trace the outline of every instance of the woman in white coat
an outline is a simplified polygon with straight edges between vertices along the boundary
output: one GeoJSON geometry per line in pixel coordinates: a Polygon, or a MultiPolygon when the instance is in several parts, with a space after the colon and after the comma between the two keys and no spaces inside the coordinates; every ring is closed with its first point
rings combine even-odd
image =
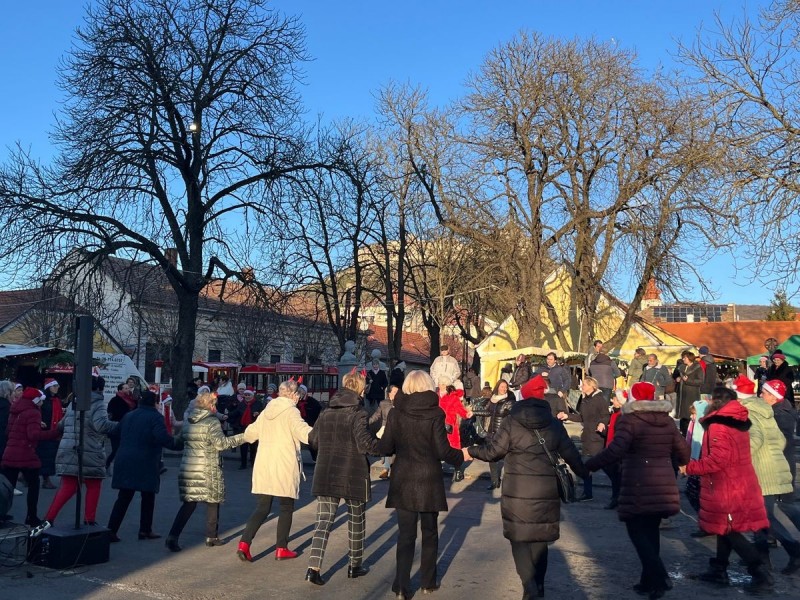
{"type": "Polygon", "coordinates": [[[288,549],[288,538],[291,527],[295,500],[299,498],[300,479],[302,471],[301,444],[307,444],[309,434],[312,429],[302,418],[296,406],[299,399],[297,381],[289,380],[279,385],[278,394],[258,416],[255,422],[248,426],[244,433],[244,441],[248,443],[259,442],[259,451],[256,456],[252,478],[252,493],[257,496],[257,506],[248,520],[236,553],[241,560],[251,562],[250,544],[269,514],[274,499],[279,499],[280,511],[277,527],[276,561],[295,558],[298,554],[288,549]]]}

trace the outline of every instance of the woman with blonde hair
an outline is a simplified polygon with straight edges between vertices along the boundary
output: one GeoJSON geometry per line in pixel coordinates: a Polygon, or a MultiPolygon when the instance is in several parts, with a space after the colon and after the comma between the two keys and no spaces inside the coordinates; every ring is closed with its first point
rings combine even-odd
{"type": "MultiPolygon", "coordinates": [[[[563,412],[558,413],[557,417],[562,421],[582,422],[583,426],[581,437],[581,454],[586,457],[591,457],[603,451],[605,444],[605,433],[610,420],[609,403],[599,386],[598,382],[595,378],[588,376],[583,379],[581,385],[582,397],[578,402],[575,413],[568,414],[563,412]]],[[[583,479],[583,493],[576,501],[587,501],[593,499],[592,479],[590,475],[583,479]]]]}
{"type": "Polygon", "coordinates": [[[363,407],[362,397],[366,384],[365,376],[353,371],[343,377],[343,386],[331,399],[328,409],[322,412],[309,436],[309,445],[317,451],[317,459],[311,492],[318,500],[316,527],[313,537],[306,580],[315,585],[325,584],[320,571],[330,531],[340,502],[344,498],[348,511],[349,562],[347,578],[356,578],[367,574],[368,569],[362,566],[365,531],[366,503],[371,499],[369,454],[377,455],[377,440],[368,429],[367,414],[363,407]]]}
{"type": "Polygon", "coordinates": [[[415,369],[408,374],[403,384],[402,392],[397,394],[393,411],[389,412],[384,433],[378,443],[378,450],[385,455],[395,455],[389,486],[386,507],[396,509],[398,523],[397,566],[392,590],[400,600],[411,597],[410,577],[417,535],[417,522],[421,524],[422,542],[420,576],[423,595],[438,589],[436,560],[438,552],[438,513],[447,509],[441,461],[445,461],[457,468],[465,461],[462,452],[451,447],[446,436],[444,412],[439,406],[435,383],[429,374],[415,369]]]}
{"type": "Polygon", "coordinates": [[[167,548],[175,553],[182,550],[178,543],[180,534],[199,503],[206,503],[206,515],[205,542],[208,547],[221,545],[218,535],[219,508],[224,499],[225,491],[220,452],[237,447],[243,443],[243,434],[225,437],[216,414],[216,398],[214,394],[208,392],[197,395],[187,412],[179,437],[178,445],[183,444],[183,454],[178,475],[181,504],[166,541],[167,548]]]}
{"type": "Polygon", "coordinates": [[[302,471],[301,444],[307,444],[309,435],[312,429],[302,418],[297,406],[300,397],[298,391],[299,383],[291,379],[280,383],[278,394],[258,416],[255,422],[248,426],[243,435],[245,442],[268,441],[260,446],[254,464],[252,478],[252,493],[257,496],[256,508],[248,520],[238,546],[237,554],[241,561],[252,562],[250,546],[257,532],[268,516],[274,499],[279,499],[280,511],[277,527],[276,560],[294,559],[298,554],[288,549],[288,538],[291,527],[295,500],[299,498],[300,479],[302,471]]]}

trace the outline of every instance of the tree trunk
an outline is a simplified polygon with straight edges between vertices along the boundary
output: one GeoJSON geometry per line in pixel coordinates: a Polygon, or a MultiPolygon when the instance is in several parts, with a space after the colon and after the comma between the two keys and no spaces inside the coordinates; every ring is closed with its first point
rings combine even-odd
{"type": "Polygon", "coordinates": [[[178,297],[178,322],[177,335],[172,349],[173,385],[172,395],[173,399],[173,412],[177,418],[182,418],[188,404],[187,391],[187,385],[192,379],[192,366],[196,334],[196,327],[199,293],[182,291],[177,293],[178,297]]]}

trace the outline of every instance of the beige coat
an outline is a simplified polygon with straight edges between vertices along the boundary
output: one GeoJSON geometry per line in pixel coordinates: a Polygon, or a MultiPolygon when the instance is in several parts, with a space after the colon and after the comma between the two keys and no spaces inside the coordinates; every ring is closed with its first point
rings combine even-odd
{"type": "Polygon", "coordinates": [[[248,426],[244,433],[244,441],[248,443],[259,442],[252,478],[252,493],[299,499],[299,489],[302,466],[300,450],[302,442],[308,444],[308,436],[312,429],[302,418],[294,400],[283,397],[277,397],[269,402],[266,408],[260,413],[255,422],[248,426]]]}

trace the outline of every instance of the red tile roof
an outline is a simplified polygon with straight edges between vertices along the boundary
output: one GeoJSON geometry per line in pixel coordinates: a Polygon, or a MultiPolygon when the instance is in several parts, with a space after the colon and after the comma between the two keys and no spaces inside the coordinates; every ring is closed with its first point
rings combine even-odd
{"type": "Polygon", "coordinates": [[[660,327],[696,346],[708,346],[712,354],[722,357],[740,359],[757,354],[766,352],[764,342],[769,338],[775,338],[779,344],[791,336],[800,333],[800,321],[740,321],[739,322],[693,323],[659,323],[660,327]]]}
{"type": "Polygon", "coordinates": [[[0,291],[0,329],[15,321],[31,310],[38,308],[51,311],[68,312],[74,312],[79,309],[68,299],[47,288],[35,288],[22,290],[0,291]]]}
{"type": "MultiPolygon", "coordinates": [[[[402,337],[402,346],[400,356],[400,360],[419,365],[430,365],[431,362],[429,357],[430,347],[428,336],[412,332],[404,331],[402,337]]],[[[375,325],[370,325],[367,339],[366,350],[367,357],[373,349],[379,349],[382,353],[384,360],[388,355],[388,339],[387,328],[375,325]]]]}

